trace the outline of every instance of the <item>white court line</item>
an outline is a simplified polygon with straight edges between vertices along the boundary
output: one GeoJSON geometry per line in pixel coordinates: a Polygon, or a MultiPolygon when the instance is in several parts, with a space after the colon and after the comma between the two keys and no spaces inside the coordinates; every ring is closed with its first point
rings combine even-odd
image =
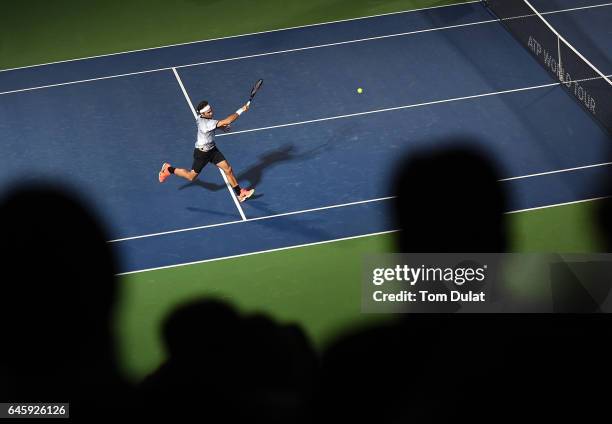
{"type": "Polygon", "coordinates": [[[172,234],[183,232],[206,229],[216,227],[248,222],[264,220],[293,215],[343,207],[375,202],[392,199],[396,196],[387,197],[365,200],[347,203],[315,208],[271,215],[261,217],[251,218],[241,221],[231,221],[227,222],[182,229],[143,235],[112,240],[108,241],[108,243],[112,243],[132,240],[172,234]]]}
{"type": "MultiPolygon", "coordinates": [[[[214,224],[204,225],[205,226],[192,227],[184,229],[174,230],[143,235],[137,236],[129,237],[107,241],[107,243],[115,243],[145,238],[155,237],[160,236],[179,233],[206,229],[234,224],[243,223],[245,220],[234,220],[236,221],[231,221],[214,224]]],[[[270,216],[271,218],[275,216],[270,216]]],[[[248,218],[246,221],[249,221],[248,218]]]]}
{"type": "Polygon", "coordinates": [[[480,94],[426,102],[415,104],[404,105],[400,106],[375,110],[335,116],[315,119],[271,126],[231,132],[224,134],[220,134],[219,137],[266,130],[294,126],[353,117],[372,114],[400,110],[420,107],[452,102],[499,95],[551,87],[557,86],[562,83],[559,82],[520,88],[501,91],[485,93],[480,94]]]}
{"type": "Polygon", "coordinates": [[[543,15],[547,15],[559,13],[563,12],[567,12],[583,10],[596,8],[609,6],[612,5],[612,3],[608,2],[610,3],[602,3],[595,5],[584,6],[559,10],[555,10],[546,12],[542,12],[539,14],[543,15]]]}
{"type": "Polygon", "coordinates": [[[561,203],[557,204],[547,205],[537,207],[529,208],[518,210],[506,212],[505,214],[512,214],[526,212],[539,210],[552,208],[553,207],[564,206],[582,203],[599,200],[607,199],[612,196],[604,196],[602,197],[592,198],[575,201],[561,203]]]}
{"type": "MultiPolygon", "coordinates": [[[[391,230],[348,237],[316,242],[290,246],[272,249],[222,257],[165,266],[127,272],[116,274],[118,276],[122,276],[139,273],[181,267],[190,265],[199,264],[256,255],[261,254],[275,252],[331,243],[336,242],[394,233],[400,231],[396,229],[397,230],[391,230]]],[[[557,204],[507,212],[504,214],[512,214],[530,211],[545,209],[559,206],[563,206],[588,202],[605,199],[610,197],[599,197],[597,198],[593,198],[557,204]]]]}
{"type": "MultiPolygon", "coordinates": [[[[219,137],[236,135],[239,134],[266,130],[307,124],[346,118],[365,115],[393,111],[420,107],[479,98],[525,91],[551,87],[558,86],[562,84],[561,82],[556,82],[540,85],[506,90],[452,98],[399,106],[375,110],[335,116],[295,122],[245,130],[235,131],[219,135],[219,137]]],[[[612,74],[605,77],[609,78],[612,77],[612,74]]]]}
{"type": "Polygon", "coordinates": [[[188,42],[159,46],[155,47],[131,50],[113,53],[97,55],[80,58],[71,59],[38,64],[19,67],[3,69],[0,72],[4,72],[30,68],[92,59],[139,52],[154,50],[200,43],[205,43],[209,42],[242,37],[272,33],[277,32],[321,26],[340,23],[400,14],[408,14],[421,11],[463,5],[473,3],[478,3],[482,0],[474,0],[464,2],[445,5],[434,6],[408,10],[393,12],[339,20],[277,29],[229,36],[188,42]]]}
{"type": "MultiPolygon", "coordinates": [[[[123,51],[119,52],[51,62],[12,68],[0,69],[0,73],[5,72],[44,66],[92,59],[140,52],[195,44],[236,38],[299,29],[307,28],[360,20],[362,20],[400,14],[408,14],[426,10],[451,7],[474,3],[478,3],[482,0],[473,0],[464,2],[445,5],[427,7],[402,11],[379,14],[320,23],[304,25],[250,33],[241,34],[230,36],[179,43],[147,48],[123,51]]],[[[576,11],[600,7],[610,6],[612,3],[601,4],[550,11],[539,13],[542,15],[546,15],[558,13],[576,11]]]]}
{"type": "Polygon", "coordinates": [[[172,67],[167,67],[165,68],[161,68],[150,70],[128,73],[107,76],[81,80],[72,81],[63,83],[59,83],[46,85],[22,89],[13,90],[2,92],[0,92],[0,95],[4,95],[37,90],[64,86],[77,84],[104,80],[117,78],[138,75],[156,72],[172,70],[172,67]]]}
{"type": "Polygon", "coordinates": [[[435,31],[492,23],[498,23],[498,19],[490,19],[492,20],[480,21],[471,23],[454,25],[450,26],[433,28],[402,33],[390,34],[382,36],[372,37],[311,46],[247,55],[240,56],[223,59],[219,59],[208,61],[155,69],[121,74],[83,80],[79,80],[67,82],[1,92],[0,95],[9,94],[67,85],[77,84],[85,82],[137,75],[148,73],[162,71],[177,68],[182,68],[199,66],[262,57],[303,51],[344,45],[376,40],[405,36],[435,31]]]}
{"type": "MultiPolygon", "coordinates": [[[[325,44],[256,54],[189,64],[154,69],[87,79],[27,88],[0,92],[0,95],[4,95],[49,88],[108,79],[137,75],[168,70],[219,63],[253,58],[308,50],[370,41],[437,31],[491,23],[499,23],[499,19],[490,19],[492,20],[479,21],[470,23],[439,27],[374,37],[325,44]]],[[[585,6],[580,8],[564,9],[548,12],[545,14],[562,13],[568,11],[573,11],[597,7],[610,6],[612,3],[591,6],[585,6]]]]}
{"type": "Polygon", "coordinates": [[[201,62],[177,66],[177,68],[191,67],[240,60],[289,53],[297,52],[322,48],[346,45],[370,41],[381,40],[431,32],[436,31],[460,28],[491,23],[498,23],[498,19],[491,19],[491,20],[472,22],[441,27],[437,27],[425,29],[379,36],[357,39],[304,47],[248,55],[240,56],[232,58],[220,59],[211,61],[201,62]]]}
{"type": "Polygon", "coordinates": [[[577,167],[558,170],[538,173],[521,176],[506,178],[498,181],[503,182],[521,179],[534,177],[538,176],[547,175],[565,172],[570,172],[572,171],[585,169],[612,165],[612,162],[608,162],[604,163],[600,163],[591,165],[577,167]]]}
{"type": "MultiPolygon", "coordinates": [[[[558,47],[559,61],[561,58],[560,41],[563,41],[568,48],[569,48],[581,59],[595,72],[601,77],[608,82],[610,86],[612,86],[612,82],[607,79],[600,70],[596,67],[579,52],[563,37],[559,33],[556,29],[551,26],[550,23],[543,19],[541,20],[557,37],[558,43],[558,47]]],[[[537,16],[538,12],[531,4],[528,0],[523,0],[528,6],[537,16]]]]}
{"type": "Polygon", "coordinates": [[[361,235],[335,239],[298,245],[253,252],[235,255],[219,258],[215,258],[173,265],[159,267],[116,274],[117,276],[121,276],[138,273],[172,268],[215,261],[237,258],[265,253],[275,252],[279,251],[324,244],[335,242],[355,239],[397,232],[399,230],[389,230],[391,231],[386,231],[361,235]]]}
{"type": "MultiPolygon", "coordinates": [[[[259,55],[241,57],[218,60],[219,61],[204,62],[196,64],[185,65],[174,67],[169,67],[137,72],[90,79],[58,84],[49,85],[5,92],[0,93],[0,95],[32,90],[66,85],[107,79],[112,78],[142,74],[172,69],[178,79],[175,68],[202,65],[212,63],[222,62],[230,60],[237,60],[259,56],[259,55]]],[[[484,24],[499,21],[495,20],[488,20],[474,23],[443,27],[392,35],[355,40],[350,41],[303,48],[276,52],[265,53],[261,55],[279,54],[294,51],[338,45],[372,40],[376,39],[434,31],[460,27],[469,25],[484,24]]],[[[347,116],[355,116],[363,114],[382,112],[389,110],[401,109],[426,105],[473,98],[518,91],[557,85],[561,83],[556,83],[534,87],[530,87],[502,92],[485,94],[425,103],[418,105],[411,105],[387,109],[383,110],[366,112],[347,116]]],[[[611,3],[567,9],[542,13],[543,15],[606,6],[612,5],[611,3]]],[[[578,201],[554,205],[552,205],[518,211],[508,212],[513,213],[564,205],[574,203],[579,203],[584,201],[578,201]]],[[[347,238],[309,244],[308,245],[318,244],[367,236],[371,235],[388,233],[392,231],[381,233],[377,233],[347,238]]],[[[214,224],[209,226],[199,227],[193,229],[198,229],[226,225],[248,221],[245,218],[244,221],[236,221],[229,223],[214,224]]],[[[252,219],[255,220],[266,219],[283,215],[287,215],[303,213],[303,210],[290,213],[252,219]]],[[[280,30],[266,31],[259,33],[247,34],[223,38],[231,38],[249,35],[286,30],[286,29],[280,30]]],[[[305,123],[333,119],[338,119],[341,117],[333,117],[310,121],[305,121],[305,123]]],[[[527,178],[531,176],[544,175],[549,173],[542,173],[540,174],[533,174],[529,176],[514,177],[510,179],[527,178]]],[[[159,235],[177,232],[194,230],[192,229],[186,229],[169,232],[154,234],[159,235]]],[[[1,72],[17,69],[21,69],[36,66],[44,66],[43,65],[34,65],[26,67],[9,69],[0,71],[1,72]]],[[[90,58],[123,54],[127,52],[115,53],[107,55],[94,56],[90,58]]],[[[572,168],[569,170],[579,169],[596,166],[602,166],[605,164],[591,165],[586,167],[572,168]]],[[[155,235],[147,235],[113,241],[119,241],[145,237],[155,235]]],[[[73,59],[67,61],[53,62],[58,63],[89,59],[89,58],[73,59]]],[[[365,203],[380,200],[382,199],[373,199],[360,202],[352,202],[355,203],[365,203]]],[[[153,48],[131,51],[132,52],[155,49],[158,48],[173,47],[171,46],[153,48]]],[[[324,209],[345,206],[347,205],[337,205],[323,208],[324,209]]],[[[307,25],[303,27],[322,25],[328,24],[327,22],[322,24],[307,25]]],[[[256,131],[259,129],[236,132],[232,134],[251,131],[256,131]]],[[[551,173],[565,172],[565,170],[548,172],[551,173]]],[[[396,13],[408,13],[413,11],[395,12],[396,13]]],[[[198,42],[191,42],[189,43],[183,43],[178,45],[197,43],[198,42]]],[[[307,246],[306,245],[288,247],[291,248],[307,246]]],[[[292,124],[287,124],[282,126],[297,125],[297,123],[292,124]]],[[[147,271],[146,269],[141,271],[135,271],[129,273],[140,272],[147,271]]],[[[600,198],[583,200],[585,201],[601,199],[600,198]]],[[[454,6],[455,5],[437,6],[438,7],[454,6]]],[[[328,23],[344,22],[342,20],[328,23]]],[[[249,254],[263,253],[265,252],[254,252],[249,254]]],[[[175,265],[170,267],[180,266],[188,264],[175,265]]],[[[186,97],[191,107],[191,103],[186,95],[186,97]]],[[[374,15],[370,17],[383,16],[381,15],[374,15]]],[[[276,250],[283,250],[288,248],[281,248],[276,250]]],[[[219,258],[214,260],[227,259],[225,258],[219,258]]],[[[195,263],[208,262],[206,261],[200,261],[195,263]]],[[[213,41],[217,39],[203,41],[213,41]]],[[[467,3],[476,3],[474,2],[464,2],[467,3]]],[[[246,255],[237,255],[236,257],[246,255]]],[[[162,268],[153,268],[152,270],[162,268]]],[[[357,19],[365,19],[363,18],[354,18],[357,19]]],[[[182,89],[182,84],[179,79],[182,89]]],[[[118,275],[124,275],[128,273],[118,275]]]]}
{"type": "MultiPolygon", "coordinates": [[[[389,200],[396,198],[396,196],[385,197],[365,200],[322,207],[295,211],[247,219],[242,221],[238,220],[220,223],[168,231],[110,240],[108,243],[114,243],[139,239],[166,235],[199,230],[236,224],[255,221],[264,220],[325,210],[389,200]]],[[[497,180],[500,182],[505,182],[513,180],[530,178],[545,175],[576,171],[585,169],[612,165],[612,162],[603,163],[557,170],[497,180]]],[[[576,202],[572,202],[514,211],[507,213],[513,213],[565,205],[569,204],[583,202],[580,201],[576,202]]],[[[597,198],[592,200],[602,199],[597,198]]]]}
{"type": "MultiPolygon", "coordinates": [[[[235,193],[228,180],[224,172],[221,168],[218,168],[226,185],[235,204],[238,210],[243,221],[246,221],[247,219],[241,206],[239,202],[236,197],[235,193]]],[[[179,84],[185,98],[187,102],[189,108],[192,113],[193,117],[197,120],[197,116],[192,103],[184,86],[175,68],[171,68],[179,84]]]]}

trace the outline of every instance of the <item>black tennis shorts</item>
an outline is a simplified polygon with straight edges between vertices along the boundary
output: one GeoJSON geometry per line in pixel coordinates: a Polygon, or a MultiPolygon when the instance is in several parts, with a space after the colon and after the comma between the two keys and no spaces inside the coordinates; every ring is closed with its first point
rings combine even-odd
{"type": "Polygon", "coordinates": [[[210,151],[204,152],[196,148],[194,149],[193,158],[192,170],[199,174],[207,163],[211,162],[215,165],[225,160],[225,157],[221,152],[215,145],[210,151]]]}

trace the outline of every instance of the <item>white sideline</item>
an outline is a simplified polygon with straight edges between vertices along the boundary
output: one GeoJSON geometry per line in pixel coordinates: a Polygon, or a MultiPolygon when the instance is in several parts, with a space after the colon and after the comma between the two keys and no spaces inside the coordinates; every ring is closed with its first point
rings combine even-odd
{"type": "MultiPolygon", "coordinates": [[[[139,273],[151,271],[175,268],[184,266],[237,258],[292,249],[312,246],[367,237],[388,234],[397,232],[400,230],[391,230],[387,231],[372,233],[349,237],[335,239],[317,242],[260,251],[223,257],[209,259],[178,264],[132,271],[116,274],[118,276],[122,276],[139,273]]],[[[507,212],[506,214],[511,214],[549,208],[557,206],[561,206],[588,202],[608,198],[607,196],[576,201],[538,207],[521,210],[507,212]]]]}

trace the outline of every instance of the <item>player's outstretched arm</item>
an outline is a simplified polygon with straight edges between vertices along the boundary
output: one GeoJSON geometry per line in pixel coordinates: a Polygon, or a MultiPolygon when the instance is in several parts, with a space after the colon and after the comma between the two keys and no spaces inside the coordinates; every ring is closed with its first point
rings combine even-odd
{"type": "Polygon", "coordinates": [[[229,125],[237,119],[242,113],[247,111],[250,105],[246,104],[243,106],[234,113],[225,118],[225,119],[218,121],[217,126],[217,128],[221,128],[229,126],[229,125]]]}

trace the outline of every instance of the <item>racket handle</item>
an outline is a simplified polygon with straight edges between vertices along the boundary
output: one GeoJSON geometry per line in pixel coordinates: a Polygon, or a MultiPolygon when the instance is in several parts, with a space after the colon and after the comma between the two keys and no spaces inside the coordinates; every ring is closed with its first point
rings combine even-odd
{"type": "Polygon", "coordinates": [[[251,101],[249,100],[246,105],[247,107],[250,106],[251,101]]]}

